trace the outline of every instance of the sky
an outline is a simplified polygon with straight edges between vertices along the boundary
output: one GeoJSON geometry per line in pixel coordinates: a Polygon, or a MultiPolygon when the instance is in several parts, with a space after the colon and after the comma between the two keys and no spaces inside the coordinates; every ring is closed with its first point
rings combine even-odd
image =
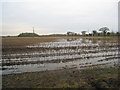
{"type": "Polygon", "coordinates": [[[107,27],[111,30],[109,31],[113,31],[117,32],[118,30],[118,1],[120,0],[15,0],[5,0],[0,2],[0,13],[1,11],[0,20],[0,27],[2,30],[2,35],[17,35],[21,33],[28,32],[32,32],[34,26],[34,28],[36,33],[41,35],[44,34],[44,35],[47,34],[65,33],[69,31],[79,33],[82,31],[92,32],[92,30],[97,30],[97,31],[102,27],[107,27]]]}

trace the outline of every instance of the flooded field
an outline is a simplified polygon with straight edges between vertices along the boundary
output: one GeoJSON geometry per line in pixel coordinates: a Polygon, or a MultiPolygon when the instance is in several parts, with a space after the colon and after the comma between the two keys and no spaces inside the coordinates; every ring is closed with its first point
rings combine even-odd
{"type": "Polygon", "coordinates": [[[27,72],[33,72],[51,70],[56,70],[73,68],[80,69],[84,69],[86,68],[98,66],[103,67],[115,66],[118,65],[119,54],[118,50],[119,50],[118,46],[119,48],[118,38],[116,37],[104,37],[98,38],[94,37],[92,38],[86,37],[88,38],[82,37],[41,37],[37,38],[33,37],[35,38],[3,38],[2,53],[2,61],[0,61],[2,74],[11,74],[27,72]]]}

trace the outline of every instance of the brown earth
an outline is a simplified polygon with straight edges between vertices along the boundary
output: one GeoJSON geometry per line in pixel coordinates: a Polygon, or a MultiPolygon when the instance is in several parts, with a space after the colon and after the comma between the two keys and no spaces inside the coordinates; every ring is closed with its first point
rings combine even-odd
{"type": "Polygon", "coordinates": [[[91,68],[83,70],[71,69],[58,70],[50,71],[33,72],[29,72],[20,74],[8,75],[3,75],[3,84],[3,88],[92,88],[96,89],[101,88],[116,88],[116,89],[120,87],[120,83],[118,79],[118,68],[113,67],[109,68],[99,68],[95,67],[97,68],[91,68]]]}

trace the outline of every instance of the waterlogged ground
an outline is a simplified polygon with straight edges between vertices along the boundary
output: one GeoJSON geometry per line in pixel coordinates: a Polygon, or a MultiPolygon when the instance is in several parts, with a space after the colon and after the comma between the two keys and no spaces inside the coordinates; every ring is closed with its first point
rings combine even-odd
{"type": "Polygon", "coordinates": [[[67,37],[69,38],[63,37],[56,37],[58,38],[52,37],[48,37],[46,38],[40,37],[38,38],[31,38],[26,39],[22,38],[16,38],[18,39],[11,38],[3,39],[3,48],[2,61],[0,62],[2,65],[1,67],[3,75],[4,74],[11,74],[27,72],[34,72],[51,70],[70,69],[84,69],[86,68],[99,66],[102,67],[117,66],[118,64],[119,55],[118,50],[119,44],[117,38],[109,37],[111,38],[105,37],[99,38],[93,37],[95,38],[76,37],[67,37]],[[11,39],[11,43],[10,41],[11,39]]]}

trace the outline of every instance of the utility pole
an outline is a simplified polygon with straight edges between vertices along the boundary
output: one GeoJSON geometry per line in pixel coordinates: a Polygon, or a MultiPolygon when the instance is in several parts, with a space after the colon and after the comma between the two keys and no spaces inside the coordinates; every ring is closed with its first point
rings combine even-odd
{"type": "Polygon", "coordinates": [[[33,29],[33,33],[35,33],[34,30],[34,26],[33,29]]]}
{"type": "Polygon", "coordinates": [[[34,26],[33,29],[33,39],[34,37],[34,32],[35,34],[34,30],[34,26]]]}

